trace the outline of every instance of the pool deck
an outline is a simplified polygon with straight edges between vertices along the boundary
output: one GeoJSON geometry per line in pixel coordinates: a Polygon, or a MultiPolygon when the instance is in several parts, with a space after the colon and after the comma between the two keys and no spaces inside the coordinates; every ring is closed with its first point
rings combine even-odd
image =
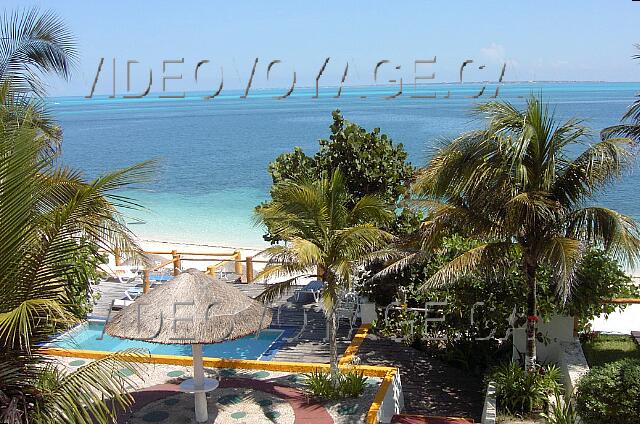
{"type": "MultiPolygon", "coordinates": [[[[326,335],[326,323],[323,313],[308,307],[307,316],[307,325],[298,339],[283,342],[271,359],[277,361],[329,363],[329,344],[323,340],[326,335]]],[[[273,312],[273,318],[271,328],[280,328],[277,324],[277,311],[280,306],[280,322],[282,326],[295,328],[294,333],[298,332],[303,325],[305,301],[313,303],[312,295],[301,295],[300,302],[294,302],[295,298],[292,293],[274,301],[270,308],[273,312]]],[[[125,290],[132,286],[115,281],[104,281],[94,287],[101,295],[93,309],[91,316],[105,318],[108,314],[113,299],[123,299],[125,290]]],[[[264,285],[259,283],[230,283],[250,297],[255,298],[264,290],[264,285]]],[[[348,338],[348,326],[343,323],[340,327],[338,333],[338,354],[342,355],[350,342],[348,338]]]]}

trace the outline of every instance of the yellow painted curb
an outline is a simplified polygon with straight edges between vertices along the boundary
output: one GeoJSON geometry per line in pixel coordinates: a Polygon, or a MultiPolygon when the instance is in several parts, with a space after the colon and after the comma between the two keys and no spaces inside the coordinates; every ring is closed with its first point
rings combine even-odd
{"type": "Polygon", "coordinates": [[[393,368],[388,371],[384,377],[382,382],[367,413],[366,420],[367,424],[378,424],[378,418],[377,418],[379,410],[386,395],[387,391],[392,383],[396,373],[397,369],[393,368]]]}
{"type": "MultiPolygon", "coordinates": [[[[294,362],[250,360],[206,357],[202,359],[205,366],[217,368],[229,368],[252,369],[286,372],[311,372],[317,370],[329,370],[330,366],[328,363],[312,363],[294,362]]],[[[156,354],[142,355],[131,355],[123,353],[115,355],[120,359],[134,362],[186,366],[190,366],[194,363],[191,356],[161,355],[156,354]]],[[[55,356],[94,359],[100,359],[115,354],[110,352],[99,351],[53,348],[45,348],[38,351],[43,354],[55,356]]],[[[392,367],[363,365],[341,365],[339,368],[362,371],[365,376],[382,378],[391,370],[396,370],[392,367]]]]}
{"type": "Polygon", "coordinates": [[[364,341],[370,329],[370,324],[362,324],[354,336],[349,346],[348,346],[339,362],[340,365],[350,364],[357,353],[360,347],[364,341]]]}

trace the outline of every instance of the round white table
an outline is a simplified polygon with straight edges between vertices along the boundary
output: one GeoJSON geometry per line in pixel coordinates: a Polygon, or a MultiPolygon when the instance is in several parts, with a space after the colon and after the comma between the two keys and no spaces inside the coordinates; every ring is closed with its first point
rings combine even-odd
{"type": "Polygon", "coordinates": [[[217,379],[205,378],[202,386],[198,387],[195,383],[195,379],[188,379],[179,384],[179,388],[181,392],[190,393],[204,393],[209,392],[215,390],[219,386],[219,382],[217,379]]]}

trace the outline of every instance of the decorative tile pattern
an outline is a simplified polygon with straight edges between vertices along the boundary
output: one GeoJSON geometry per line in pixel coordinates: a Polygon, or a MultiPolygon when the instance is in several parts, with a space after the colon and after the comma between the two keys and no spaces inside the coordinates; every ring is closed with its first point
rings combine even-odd
{"type": "Polygon", "coordinates": [[[358,405],[356,404],[354,405],[344,405],[338,406],[337,410],[339,415],[345,416],[346,415],[353,415],[357,413],[358,411],[358,405]]]}
{"type": "Polygon", "coordinates": [[[218,372],[218,374],[222,377],[229,377],[233,376],[237,374],[236,370],[232,369],[220,369],[218,372]]]}
{"type": "Polygon", "coordinates": [[[247,413],[243,411],[238,411],[230,414],[230,417],[235,419],[239,419],[243,418],[247,416],[247,413]]]}
{"type": "Polygon", "coordinates": [[[266,378],[270,376],[270,373],[266,371],[260,371],[253,373],[251,376],[251,378],[260,379],[266,378]]]}
{"type": "Polygon", "coordinates": [[[263,407],[267,407],[272,405],[273,403],[273,401],[269,399],[262,399],[256,402],[259,406],[263,407]]]}
{"type": "Polygon", "coordinates": [[[163,404],[167,406],[173,406],[179,403],[180,401],[180,399],[176,397],[170,397],[172,398],[168,398],[163,401],[163,404]]]}
{"type": "Polygon", "coordinates": [[[126,368],[121,368],[123,369],[118,370],[118,373],[123,376],[125,377],[129,377],[133,375],[135,373],[131,370],[126,368]]]}
{"type": "Polygon", "coordinates": [[[238,404],[243,401],[242,397],[236,394],[231,394],[229,395],[225,395],[220,397],[217,402],[222,405],[226,405],[225,406],[238,404]]]}

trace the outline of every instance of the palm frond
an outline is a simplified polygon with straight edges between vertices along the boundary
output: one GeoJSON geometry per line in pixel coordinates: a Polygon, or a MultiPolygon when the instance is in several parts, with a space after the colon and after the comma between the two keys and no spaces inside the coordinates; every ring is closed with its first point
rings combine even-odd
{"type": "Polygon", "coordinates": [[[50,11],[40,12],[36,7],[10,13],[5,11],[0,21],[0,84],[8,80],[14,92],[33,92],[40,96],[45,95],[45,86],[41,80],[41,75],[45,73],[54,73],[64,78],[68,78],[72,69],[76,66],[78,55],[75,38],[62,20],[50,11]]]}
{"type": "Polygon", "coordinates": [[[267,286],[255,299],[265,304],[268,304],[281,297],[291,292],[292,288],[296,285],[297,280],[299,276],[297,276],[280,282],[269,284],[267,286]]]}
{"type": "Polygon", "coordinates": [[[371,224],[362,224],[334,231],[336,242],[333,249],[340,251],[341,256],[351,261],[359,261],[368,253],[378,250],[393,240],[393,235],[371,224]]]}
{"type": "Polygon", "coordinates": [[[640,258],[640,226],[634,219],[613,210],[601,207],[587,207],[575,211],[568,217],[566,233],[567,237],[583,240],[591,245],[600,246],[607,250],[614,257],[624,263],[634,266],[640,258]]]}
{"type": "MultiPolygon", "coordinates": [[[[615,138],[616,137],[628,138],[635,141],[636,143],[640,142],[640,124],[636,123],[629,123],[614,125],[606,128],[601,131],[601,139],[615,138]]],[[[638,102],[638,107],[640,110],[640,102],[638,102]]]]}
{"type": "Polygon", "coordinates": [[[26,299],[12,310],[0,313],[0,338],[5,344],[5,348],[10,349],[23,350],[30,354],[34,342],[38,343],[44,341],[51,331],[46,327],[52,327],[72,324],[75,320],[71,314],[65,310],[63,306],[55,300],[47,299],[26,299]]]}
{"type": "Polygon", "coordinates": [[[592,145],[575,159],[567,164],[561,172],[552,189],[553,195],[566,205],[569,206],[578,204],[587,197],[591,197],[599,190],[619,177],[633,165],[635,158],[633,151],[634,145],[628,138],[608,138],[592,145]]]}
{"type": "Polygon", "coordinates": [[[396,251],[392,253],[385,251],[381,253],[377,252],[372,253],[366,260],[371,262],[375,261],[384,260],[390,262],[380,271],[369,278],[373,281],[398,273],[412,265],[424,263],[430,255],[425,250],[417,250],[419,251],[407,252],[396,251]]]}
{"type": "Polygon", "coordinates": [[[510,242],[493,242],[481,244],[466,251],[447,263],[428,279],[421,288],[423,290],[440,287],[450,284],[454,284],[463,278],[474,274],[489,275],[501,269],[500,264],[504,263],[505,258],[508,251],[514,245],[510,242]]]}
{"type": "Polygon", "coordinates": [[[115,421],[117,416],[117,410],[122,410],[134,402],[129,390],[137,385],[136,380],[143,378],[145,366],[141,363],[149,353],[142,349],[128,349],[91,362],[67,374],[63,373],[53,365],[44,369],[38,385],[46,401],[39,405],[36,414],[44,422],[61,422],[79,424],[92,424],[96,422],[104,422],[115,421]]]}
{"type": "Polygon", "coordinates": [[[366,195],[357,201],[351,210],[349,216],[352,221],[350,224],[370,223],[378,225],[383,225],[389,223],[395,216],[386,203],[380,198],[376,196],[366,195]]]}
{"type": "Polygon", "coordinates": [[[583,244],[579,241],[575,239],[564,237],[553,237],[545,244],[542,256],[543,260],[550,265],[555,278],[556,288],[557,293],[563,301],[567,301],[570,296],[575,280],[575,272],[583,256],[584,248],[583,244]]]}
{"type": "Polygon", "coordinates": [[[517,228],[525,226],[535,227],[541,224],[543,225],[548,222],[554,219],[554,215],[558,213],[558,204],[553,199],[549,198],[548,193],[541,191],[534,191],[530,192],[524,191],[511,198],[505,205],[506,213],[507,228],[517,228]]]}

